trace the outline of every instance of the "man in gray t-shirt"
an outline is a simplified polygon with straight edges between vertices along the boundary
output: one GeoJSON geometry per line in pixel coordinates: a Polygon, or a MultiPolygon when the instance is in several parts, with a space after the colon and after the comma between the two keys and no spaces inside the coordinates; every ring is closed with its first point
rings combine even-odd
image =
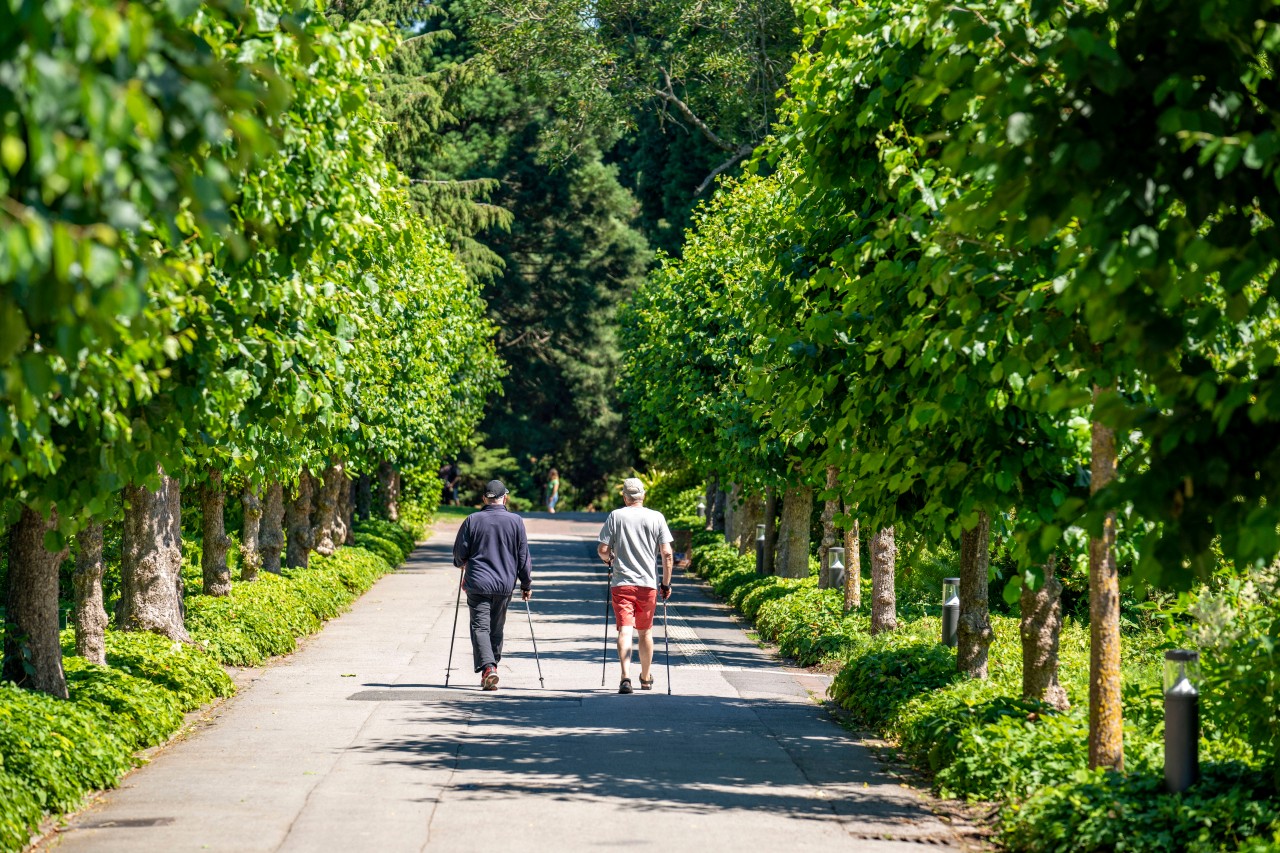
{"type": "Polygon", "coordinates": [[[627,478],[623,485],[624,507],[611,512],[599,535],[598,554],[610,567],[610,590],[618,632],[617,644],[621,666],[620,693],[633,693],[629,673],[633,631],[639,635],[641,689],[651,690],[654,680],[651,674],[653,652],[652,625],[659,591],[664,601],[670,597],[673,560],[671,544],[673,538],[662,513],[643,507],[644,484],[638,478],[627,478]],[[656,567],[661,559],[663,580],[659,584],[656,567]]]}

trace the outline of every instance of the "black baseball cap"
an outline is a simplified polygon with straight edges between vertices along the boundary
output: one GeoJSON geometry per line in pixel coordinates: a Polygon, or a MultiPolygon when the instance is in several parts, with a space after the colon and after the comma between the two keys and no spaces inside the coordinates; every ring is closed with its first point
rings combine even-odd
{"type": "Polygon", "coordinates": [[[497,480],[492,480],[486,484],[484,496],[488,499],[494,499],[506,495],[508,491],[501,481],[497,480]]]}

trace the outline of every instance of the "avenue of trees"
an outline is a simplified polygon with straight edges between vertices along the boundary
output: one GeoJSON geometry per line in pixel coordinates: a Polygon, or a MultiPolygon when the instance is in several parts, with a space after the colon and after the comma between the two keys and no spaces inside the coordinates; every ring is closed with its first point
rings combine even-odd
{"type": "MultiPolygon", "coordinates": [[[[1280,514],[1274,487],[1280,471],[1280,353],[1276,341],[1280,198],[1280,92],[1274,79],[1280,12],[1269,2],[1119,0],[1108,5],[874,0],[860,4],[806,4],[801,45],[772,134],[754,149],[749,167],[697,210],[681,254],[665,256],[623,312],[624,389],[638,443],[657,460],[711,472],[731,507],[729,536],[753,538],[756,519],[767,523],[769,572],[807,578],[811,521],[820,506],[825,527],[820,559],[842,530],[851,548],[846,608],[859,607],[858,537],[869,537],[872,633],[895,629],[895,534],[904,528],[957,545],[962,592],[957,668],[975,678],[987,678],[989,559],[998,538],[1020,567],[1005,596],[1022,609],[1025,696],[1063,707],[1068,699],[1056,682],[1060,573],[1087,570],[1090,642],[1089,765],[1123,770],[1120,589],[1185,590],[1202,581],[1273,590],[1280,514]]],[[[1280,776],[1280,684],[1275,651],[1276,611],[1257,607],[1220,701],[1233,708],[1252,749],[1280,776]]]]}
{"type": "Polygon", "coordinates": [[[8,4],[0,17],[0,401],[0,508],[8,542],[4,676],[20,685],[66,697],[59,641],[59,566],[73,553],[76,652],[94,662],[103,660],[104,524],[119,529],[119,595],[114,626],[184,641],[183,584],[182,500],[198,503],[203,593],[217,597],[230,591],[226,502],[241,501],[241,580],[306,564],[312,551],[327,555],[348,540],[357,503],[365,516],[375,496],[393,518],[402,475],[433,483],[438,462],[469,438],[502,372],[479,289],[448,242],[446,223],[425,215],[383,150],[387,128],[377,82],[398,41],[382,24],[331,20],[310,0],[180,3],[54,0],[8,4]]]}

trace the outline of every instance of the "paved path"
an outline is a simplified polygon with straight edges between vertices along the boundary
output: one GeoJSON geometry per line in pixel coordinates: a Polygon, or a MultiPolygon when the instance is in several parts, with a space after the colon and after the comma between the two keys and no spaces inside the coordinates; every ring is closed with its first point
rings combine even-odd
{"type": "Polygon", "coordinates": [[[826,680],[779,667],[691,579],[677,577],[671,610],[673,696],[660,667],[655,692],[618,696],[616,662],[600,688],[604,577],[592,544],[602,516],[562,514],[529,518],[535,573],[534,616],[546,687],[540,690],[523,607],[513,603],[498,693],[481,693],[470,666],[463,611],[451,687],[443,688],[456,588],[448,553],[457,524],[441,523],[433,539],[292,657],[266,668],[210,720],[77,817],[46,848],[59,851],[321,851],[584,850],[611,847],[675,850],[806,850],[907,851],[954,844],[954,837],[914,793],[889,777],[808,695],[823,690],[826,680]]]}

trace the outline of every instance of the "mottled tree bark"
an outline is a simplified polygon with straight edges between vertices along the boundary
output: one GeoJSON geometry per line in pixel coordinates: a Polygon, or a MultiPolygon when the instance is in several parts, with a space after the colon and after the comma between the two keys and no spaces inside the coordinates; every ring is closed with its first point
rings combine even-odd
{"type": "Polygon", "coordinates": [[[896,605],[895,574],[897,550],[894,527],[882,528],[871,538],[870,553],[872,580],[872,592],[871,633],[875,634],[896,630],[896,605]]]}
{"type": "Polygon", "coordinates": [[[357,516],[361,520],[369,520],[372,516],[373,497],[372,488],[372,477],[367,473],[361,473],[356,481],[355,496],[355,507],[357,516]]]}
{"type": "Polygon", "coordinates": [[[854,514],[854,507],[845,503],[845,514],[852,517],[851,527],[844,531],[844,546],[846,550],[846,574],[844,590],[844,609],[847,613],[861,608],[861,564],[860,541],[860,521],[854,514]]]}
{"type": "Polygon", "coordinates": [[[762,567],[764,575],[773,575],[776,571],[776,551],[778,531],[777,526],[777,493],[775,487],[769,485],[766,489],[763,518],[765,526],[764,558],[762,567]]]}
{"type": "Polygon", "coordinates": [[[709,530],[713,529],[714,508],[717,490],[718,479],[713,477],[708,481],[704,497],[705,509],[704,508],[706,525],[704,529],[709,530]]]}
{"type": "MultiPolygon", "coordinates": [[[[830,548],[837,545],[837,531],[835,525],[835,517],[839,508],[839,499],[829,498],[824,501],[821,519],[823,533],[819,549],[820,572],[819,577],[819,588],[835,588],[838,584],[839,580],[831,570],[828,558],[830,548]]],[[[826,470],[826,488],[830,493],[838,487],[838,471],[836,466],[828,466],[826,470]]]]}
{"type": "MultiPolygon", "coordinates": [[[[1119,588],[1114,549],[1116,532],[1116,513],[1112,510],[1106,514],[1101,537],[1089,539],[1090,597],[1090,710],[1089,764],[1091,768],[1103,767],[1123,771],[1122,707],[1120,663],[1119,588]]],[[[1113,481],[1116,475],[1116,443],[1114,431],[1099,421],[1095,415],[1091,429],[1091,493],[1095,494],[1113,481]]],[[[1113,391],[1094,386],[1094,411],[1104,397],[1113,391]]]]}
{"type": "Polygon", "coordinates": [[[971,530],[962,532],[960,547],[960,606],[957,636],[957,670],[973,678],[984,679],[988,677],[988,650],[993,636],[989,616],[988,586],[989,582],[990,519],[985,511],[980,511],[977,525],[971,530]]]}
{"type": "Polygon", "coordinates": [[[399,519],[398,503],[399,497],[399,474],[389,462],[384,461],[379,464],[378,472],[380,508],[385,518],[396,523],[399,519]]]}
{"type": "Polygon", "coordinates": [[[741,515],[740,507],[741,491],[741,485],[737,483],[730,483],[730,487],[725,499],[724,512],[724,534],[726,543],[737,549],[739,542],[741,515]]]}
{"type": "Polygon", "coordinates": [[[152,632],[183,643],[191,641],[183,622],[183,583],[181,573],[181,491],[178,482],[161,470],[161,486],[155,491],[133,485],[125,487],[121,569],[121,595],[117,605],[117,623],[122,630],[152,632]]]}
{"type": "Polygon", "coordinates": [[[65,548],[58,552],[49,552],[45,546],[45,534],[57,526],[57,509],[51,510],[49,520],[25,505],[17,522],[10,531],[8,581],[6,595],[6,620],[11,626],[4,636],[2,673],[5,678],[23,687],[44,692],[59,698],[67,698],[68,694],[59,639],[59,567],[68,552],[65,548]]]}
{"type": "Polygon", "coordinates": [[[739,556],[755,552],[756,526],[762,522],[763,514],[763,499],[757,495],[745,497],[738,515],[740,533],[738,548],[739,556]]]}
{"type": "Polygon", "coordinates": [[[355,481],[344,478],[344,484],[340,487],[339,498],[339,514],[342,530],[342,540],[337,544],[344,545],[354,544],[355,505],[355,495],[356,485],[355,481]]]}
{"type": "Polygon", "coordinates": [[[1023,677],[1023,698],[1043,701],[1063,712],[1070,707],[1068,696],[1058,681],[1060,632],[1062,624],[1060,595],[1063,587],[1055,575],[1057,558],[1051,557],[1043,566],[1044,582],[1034,589],[1028,584],[1023,585],[1020,598],[1021,612],[1020,634],[1022,645],[1023,677]]]}
{"type": "Polygon", "coordinates": [[[266,487],[259,541],[263,570],[279,575],[281,571],[281,555],[285,545],[283,522],[285,512],[283,488],[281,482],[273,481],[266,487]]]}
{"type": "Polygon", "coordinates": [[[203,594],[214,596],[225,596],[231,593],[231,579],[227,556],[231,541],[225,530],[225,491],[221,472],[210,470],[208,481],[200,490],[202,517],[202,558],[203,594]]]}
{"type": "Polygon", "coordinates": [[[256,581],[263,563],[260,542],[263,514],[263,506],[254,490],[250,487],[246,487],[241,496],[243,515],[242,539],[240,547],[241,555],[241,581],[248,582],[256,581]]]}
{"type": "Polygon", "coordinates": [[[75,631],[76,654],[93,663],[105,665],[105,631],[109,620],[105,610],[102,583],[104,568],[102,555],[104,543],[102,524],[95,522],[82,529],[77,536],[77,550],[75,571],[73,576],[74,604],[73,616],[75,631]]]}
{"type": "Polygon", "coordinates": [[[345,526],[340,518],[341,489],[346,483],[343,462],[335,461],[325,470],[322,481],[315,491],[315,516],[312,537],[314,551],[322,556],[331,556],[339,545],[346,540],[345,526]]]}
{"type": "Polygon", "coordinates": [[[776,568],[778,576],[792,578],[805,578],[809,576],[810,519],[813,507],[813,488],[807,487],[791,487],[784,495],[776,568]]]}
{"type": "Polygon", "coordinates": [[[285,524],[287,535],[286,565],[291,568],[307,568],[309,564],[309,555],[313,547],[311,518],[313,495],[313,482],[308,470],[304,469],[299,478],[298,482],[285,506],[285,524]]]}

